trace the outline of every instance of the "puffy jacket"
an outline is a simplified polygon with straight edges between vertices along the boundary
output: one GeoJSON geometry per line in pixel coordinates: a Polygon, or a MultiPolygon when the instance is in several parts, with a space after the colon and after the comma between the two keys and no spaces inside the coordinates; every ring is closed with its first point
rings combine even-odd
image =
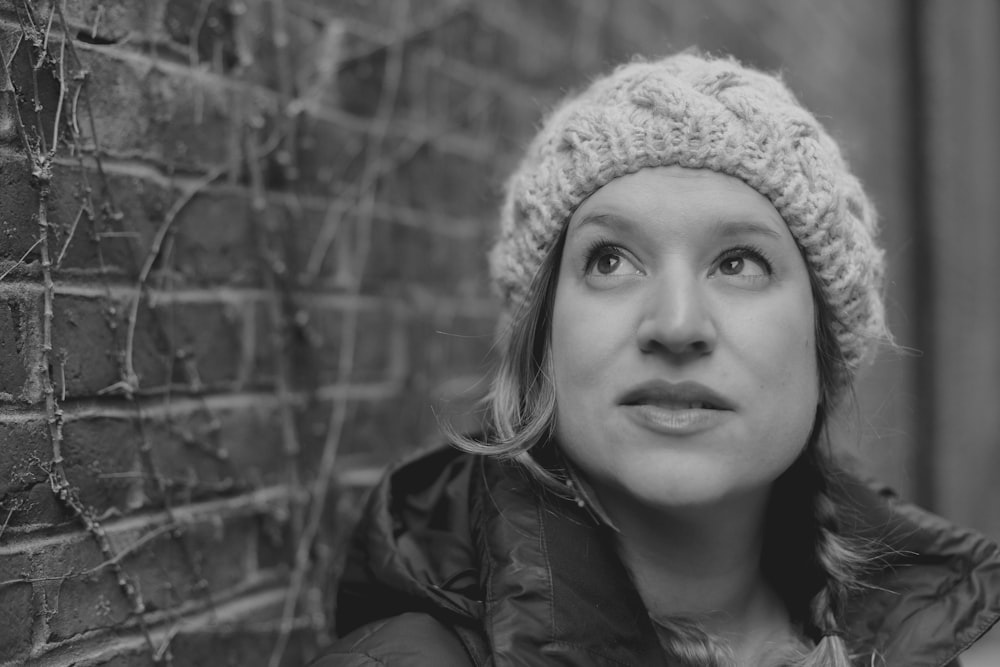
{"type": "MultiPolygon", "coordinates": [[[[394,468],[373,491],[350,550],[337,601],[337,629],[343,637],[314,667],[385,665],[390,667],[463,665],[665,665],[657,637],[642,602],[603,527],[575,504],[540,497],[517,468],[488,459],[439,448],[394,468]]],[[[996,546],[981,536],[853,481],[848,490],[856,519],[843,529],[881,540],[889,549],[867,587],[850,599],[845,637],[852,649],[865,656],[876,650],[888,667],[941,667],[958,664],[956,658],[1000,618],[1000,557],[996,546]]]]}

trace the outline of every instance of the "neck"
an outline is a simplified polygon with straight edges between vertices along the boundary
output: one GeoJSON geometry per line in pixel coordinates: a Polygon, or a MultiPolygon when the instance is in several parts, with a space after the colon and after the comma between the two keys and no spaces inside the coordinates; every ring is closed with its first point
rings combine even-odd
{"type": "Polygon", "coordinates": [[[650,614],[655,619],[685,617],[696,622],[709,635],[723,639],[740,664],[763,664],[764,656],[775,646],[787,646],[794,642],[794,632],[784,603],[763,578],[760,566],[769,490],[764,490],[713,504],[679,510],[649,507],[627,498],[601,497],[601,503],[617,529],[619,551],[650,614]]]}
{"type": "Polygon", "coordinates": [[[619,551],[650,611],[655,616],[691,616],[736,620],[745,617],[767,589],[761,575],[760,566],[767,491],[720,502],[712,506],[673,510],[640,506],[623,507],[621,502],[604,502],[619,532],[619,551]]]}
{"type": "Polygon", "coordinates": [[[738,664],[762,664],[773,647],[790,645],[794,636],[786,608],[778,596],[762,577],[760,565],[768,494],[767,490],[705,507],[687,508],[681,511],[659,510],[642,507],[621,508],[614,502],[606,508],[618,529],[619,551],[651,616],[655,619],[686,617],[697,622],[709,635],[722,639],[729,647],[738,664]]]}

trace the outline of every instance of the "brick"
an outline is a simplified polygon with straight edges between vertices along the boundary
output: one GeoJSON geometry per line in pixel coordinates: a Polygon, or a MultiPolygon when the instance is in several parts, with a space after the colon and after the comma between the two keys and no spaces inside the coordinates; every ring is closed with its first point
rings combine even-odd
{"type": "MultiPolygon", "coordinates": [[[[56,275],[74,276],[82,272],[136,278],[169,211],[176,210],[153,275],[154,280],[160,275],[172,285],[262,285],[256,224],[248,191],[235,187],[205,187],[177,211],[176,203],[186,196],[179,186],[170,186],[142,174],[106,170],[103,180],[93,169],[74,165],[58,165],[53,180],[49,211],[50,219],[55,229],[50,247],[66,250],[56,275]],[[82,217],[75,221],[85,206],[82,217]],[[72,230],[73,238],[66,244],[72,230]]],[[[293,232],[291,215],[287,206],[271,200],[267,215],[277,221],[276,236],[282,237],[293,232]]]]}
{"type": "Polygon", "coordinates": [[[50,579],[56,582],[65,576],[76,575],[99,567],[103,559],[95,541],[87,534],[79,530],[63,534],[59,540],[47,540],[33,541],[29,540],[27,544],[19,544],[16,538],[9,540],[5,539],[0,549],[3,556],[4,576],[12,579],[34,579],[40,582],[50,579]]]}
{"type": "MultiPolygon", "coordinates": [[[[289,468],[288,454],[283,449],[281,416],[277,405],[240,408],[202,408],[192,412],[149,421],[145,426],[146,437],[152,444],[150,454],[152,467],[168,484],[173,502],[189,502],[240,489],[263,487],[283,481],[289,468]]],[[[149,497],[156,497],[154,485],[151,480],[147,487],[149,497]]]]}
{"type": "MultiPolygon", "coordinates": [[[[30,185],[28,168],[25,158],[19,156],[0,156],[0,191],[4,194],[0,201],[0,238],[3,242],[0,246],[0,264],[5,272],[26,253],[30,253],[23,259],[26,264],[36,262],[41,258],[37,249],[30,251],[38,236],[38,229],[32,218],[37,212],[37,193],[30,185]]],[[[8,281],[23,273],[15,270],[4,279],[8,281]]]]}
{"type": "Polygon", "coordinates": [[[66,477],[81,501],[100,515],[111,509],[126,512],[143,506],[145,502],[145,481],[139,457],[141,434],[136,424],[129,420],[103,417],[84,420],[70,420],[63,426],[64,440],[62,449],[66,477]]]}
{"type": "MultiPolygon", "coordinates": [[[[252,386],[269,384],[267,377],[256,374],[258,336],[251,332],[257,321],[257,297],[200,301],[157,300],[156,294],[144,297],[137,314],[133,342],[132,364],[143,390],[158,392],[171,387],[195,393],[221,389],[242,390],[252,386]]],[[[71,398],[95,395],[121,380],[124,373],[130,303],[128,294],[99,297],[57,294],[54,305],[53,342],[54,354],[53,381],[58,391],[71,398]]]]}
{"type": "MultiPolygon", "coordinates": [[[[178,214],[171,228],[172,249],[167,264],[171,275],[188,285],[209,285],[216,284],[258,286],[262,284],[257,238],[260,234],[254,227],[255,222],[248,193],[232,189],[228,190],[211,190],[194,197],[178,214]]],[[[280,232],[291,233],[287,225],[282,225],[280,232]]]]}
{"type": "Polygon", "coordinates": [[[496,313],[491,309],[468,313],[462,311],[463,303],[459,300],[440,300],[432,310],[421,312],[414,316],[409,324],[406,338],[411,347],[410,357],[413,361],[412,372],[419,377],[427,377],[434,383],[447,377],[463,374],[483,374],[492,348],[496,329],[496,313]]]}
{"type": "Polygon", "coordinates": [[[22,41],[12,53],[5,49],[10,61],[9,71],[11,83],[18,94],[20,116],[28,136],[34,145],[42,145],[50,149],[56,117],[57,102],[60,88],[57,71],[49,57],[40,63],[28,39],[22,41]],[[39,103],[39,109],[35,107],[36,95],[39,103]]]}
{"type": "Polygon", "coordinates": [[[69,419],[65,425],[63,450],[67,477],[81,500],[99,514],[112,510],[119,514],[132,513],[142,509],[209,499],[220,494],[277,484],[285,480],[290,466],[283,444],[281,416],[276,404],[250,404],[240,407],[214,407],[207,404],[197,408],[164,412],[162,408],[149,408],[132,416],[89,416],[69,419]]]}
{"type": "MultiPolygon", "coordinates": [[[[237,27],[243,17],[231,10],[232,3],[221,0],[209,0],[205,2],[194,2],[190,0],[167,0],[163,20],[162,28],[167,39],[189,50],[189,57],[199,62],[215,65],[219,71],[231,71],[240,61],[239,45],[237,27]]],[[[250,7],[255,7],[260,3],[250,3],[250,7]]]]}
{"type": "Polygon", "coordinates": [[[37,482],[28,487],[10,491],[0,502],[0,510],[4,519],[8,521],[7,530],[13,533],[18,529],[31,530],[42,528],[58,528],[74,523],[78,518],[53,494],[49,480],[45,479],[37,482]]]}
{"type": "Polygon", "coordinates": [[[123,354],[125,343],[125,329],[123,325],[127,316],[126,303],[113,299],[57,295],[53,303],[52,356],[52,379],[58,396],[74,397],[93,395],[123,379],[123,354]]]}
{"type": "Polygon", "coordinates": [[[147,645],[133,643],[127,647],[117,647],[114,652],[102,651],[99,657],[88,659],[87,664],[96,667],[156,667],[163,662],[154,658],[147,645]]]}
{"type": "MultiPolygon", "coordinates": [[[[429,436],[436,428],[430,397],[405,391],[396,397],[375,401],[349,401],[347,408],[347,417],[338,454],[341,458],[364,454],[366,460],[374,464],[384,464],[403,454],[429,442],[429,436]]],[[[318,452],[307,452],[305,457],[318,456],[318,452]]]]}
{"type": "Polygon", "coordinates": [[[125,626],[131,617],[131,607],[124,595],[113,572],[108,568],[85,576],[71,576],[59,581],[58,585],[45,585],[48,609],[52,612],[48,619],[48,642],[57,642],[91,630],[125,626]]]}
{"type": "MultiPolygon", "coordinates": [[[[140,158],[169,170],[203,172],[213,169],[235,168],[239,163],[240,132],[245,125],[266,122],[276,112],[276,102],[273,96],[233,82],[136,56],[119,53],[107,48],[99,49],[89,48],[79,50],[90,80],[90,90],[101,90],[101,95],[90,95],[96,134],[102,150],[111,155],[124,158],[140,158]]],[[[94,142],[89,122],[80,122],[82,146],[92,146],[94,142]]]]}
{"type": "Polygon", "coordinates": [[[32,419],[22,417],[0,422],[0,525],[7,525],[3,532],[8,535],[14,533],[19,529],[57,526],[73,521],[74,517],[58,500],[52,492],[49,478],[52,456],[51,440],[47,423],[42,418],[32,419]]]}
{"type": "Polygon", "coordinates": [[[383,91],[387,60],[387,50],[383,47],[343,63],[339,69],[336,81],[337,91],[341,109],[356,116],[369,117],[376,114],[383,91]]]}
{"type": "Polygon", "coordinates": [[[17,147],[21,139],[17,119],[18,115],[17,106],[17,100],[15,92],[12,90],[3,81],[3,86],[8,89],[4,90],[0,90],[0,146],[17,147]]]}
{"type": "MultiPolygon", "coordinates": [[[[287,3],[251,2],[244,4],[237,15],[217,20],[216,26],[203,26],[198,33],[198,52],[200,61],[209,65],[216,71],[229,71],[242,80],[279,92],[312,97],[318,100],[328,99],[332,88],[332,75],[336,70],[343,30],[340,20],[335,16],[320,18],[314,15],[302,15],[287,3]],[[217,32],[228,21],[227,33],[208,40],[205,33],[217,32]],[[284,29],[284,39],[278,30],[282,25],[284,29]],[[279,8],[283,12],[280,17],[275,13],[279,8]]],[[[179,43],[189,43],[191,37],[171,31],[172,40],[179,43]]]]}
{"type": "Polygon", "coordinates": [[[160,222],[174,199],[181,195],[140,175],[106,172],[104,177],[91,167],[80,164],[57,164],[54,170],[49,209],[49,218],[53,228],[53,261],[59,260],[55,273],[57,277],[61,275],[60,269],[71,276],[74,271],[88,271],[104,278],[123,276],[136,277],[160,222]]]}
{"type": "Polygon", "coordinates": [[[390,209],[371,221],[371,251],[363,269],[362,290],[367,293],[397,289],[418,284],[423,289],[451,296],[485,296],[490,291],[483,272],[486,253],[489,244],[487,226],[474,218],[446,221],[442,225],[442,217],[430,212],[416,214],[415,220],[401,222],[390,209]]]}
{"type": "Polygon", "coordinates": [[[255,517],[224,518],[186,527],[176,536],[166,533],[123,561],[126,571],[131,571],[149,612],[174,608],[190,601],[207,603],[210,592],[223,592],[245,580],[252,573],[254,548],[257,538],[255,517]]]}
{"type": "MultiPolygon", "coordinates": [[[[44,468],[51,459],[52,453],[47,423],[40,417],[36,419],[12,419],[8,421],[0,420],[0,502],[8,504],[8,494],[29,489],[32,486],[48,479],[44,468]]],[[[1,525],[4,517],[0,517],[1,525]]]]}
{"type": "MultiPolygon", "coordinates": [[[[117,1],[69,0],[64,9],[73,35],[83,43],[128,47],[131,42],[147,42],[153,45],[159,58],[183,64],[202,66],[218,74],[230,75],[245,81],[281,90],[281,80],[274,43],[276,21],[271,3],[258,1],[236,4],[222,0],[157,0],[153,2],[135,3],[117,1]]],[[[326,23],[338,21],[334,15],[318,20],[316,16],[302,16],[300,12],[286,10],[284,19],[288,38],[285,54],[289,61],[288,71],[301,78],[321,54],[316,48],[326,23]]],[[[37,15],[48,17],[50,5],[47,0],[37,2],[37,15]]],[[[304,90],[305,80],[298,86],[304,90]]]]}
{"type": "Polygon", "coordinates": [[[35,615],[29,611],[33,608],[33,591],[31,583],[17,583],[0,586],[0,647],[4,647],[0,653],[0,657],[10,660],[24,657],[30,649],[35,615]]]}
{"type": "Polygon", "coordinates": [[[247,328],[253,321],[255,304],[246,302],[166,303],[159,305],[146,300],[140,309],[137,320],[133,364],[144,388],[151,389],[171,385],[189,388],[196,393],[207,389],[224,388],[237,391],[245,388],[252,373],[253,351],[246,335],[247,328]]]}
{"type": "Polygon", "coordinates": [[[461,0],[424,0],[419,3],[412,3],[408,8],[408,14],[404,17],[397,16],[399,4],[393,0],[339,0],[334,3],[317,3],[306,0],[290,0],[289,7],[292,12],[313,16],[317,20],[345,19],[364,25],[370,30],[374,29],[385,31],[391,27],[397,18],[405,18],[404,28],[427,27],[437,18],[458,11],[464,11],[466,4],[461,0]]]}
{"type": "MultiPolygon", "coordinates": [[[[252,561],[249,557],[256,542],[255,520],[251,517],[222,520],[183,527],[175,534],[158,525],[124,534],[112,534],[113,549],[118,553],[129,551],[121,560],[122,567],[141,597],[147,613],[174,609],[192,601],[207,604],[209,591],[221,592],[241,582],[249,575],[252,561]]],[[[52,615],[48,619],[49,641],[60,641],[85,631],[119,626],[130,621],[131,607],[109,567],[83,576],[70,576],[59,585],[52,615]]]]}
{"type": "Polygon", "coordinates": [[[42,397],[42,384],[40,318],[37,299],[27,290],[14,289],[1,292],[0,301],[0,403],[16,402],[29,404],[39,402],[42,397]]]}
{"type": "Polygon", "coordinates": [[[368,299],[354,304],[337,301],[308,301],[300,311],[300,330],[306,344],[293,346],[294,374],[297,383],[304,383],[306,387],[316,387],[348,382],[368,382],[395,379],[406,365],[402,314],[399,306],[390,301],[368,299]],[[341,347],[345,344],[345,327],[353,324],[355,332],[353,360],[349,375],[345,376],[340,364],[341,347]],[[354,318],[352,324],[348,318],[354,318]]]}
{"type": "MultiPolygon", "coordinates": [[[[57,164],[53,165],[53,173],[46,210],[50,233],[48,239],[50,259],[53,263],[53,275],[59,277],[59,266],[84,267],[100,273],[103,261],[104,269],[135,266],[127,230],[122,227],[122,222],[109,220],[109,200],[96,174],[77,165],[57,164]],[[116,233],[99,245],[98,231],[116,233]]],[[[23,264],[11,271],[7,280],[25,276],[39,280],[41,249],[35,245],[38,239],[38,184],[33,182],[25,159],[20,158],[0,158],[0,189],[5,195],[0,201],[0,231],[5,241],[0,251],[0,263],[13,263],[23,259],[23,264]]],[[[134,203],[143,193],[142,183],[112,178],[116,197],[123,201],[123,219],[150,218],[150,205],[139,207],[134,203]]],[[[161,201],[160,210],[166,209],[161,201]]]]}
{"type": "Polygon", "coordinates": [[[384,94],[393,94],[393,118],[471,135],[481,139],[492,131],[491,114],[493,106],[503,93],[498,86],[489,84],[490,72],[478,79],[456,75],[456,68],[451,65],[456,56],[437,47],[437,30],[432,30],[408,42],[400,64],[402,68],[398,91],[385,91],[390,52],[384,45],[348,45],[358,52],[343,60],[336,79],[337,97],[340,109],[359,117],[375,117],[384,94]]]}
{"type": "MultiPolygon", "coordinates": [[[[141,3],[136,3],[129,0],[62,0],[64,14],[73,34],[80,41],[101,44],[112,43],[153,33],[163,11],[163,0],[147,0],[141,3]]],[[[51,0],[37,0],[34,4],[37,17],[47,17],[52,10],[51,0]]]]}
{"type": "Polygon", "coordinates": [[[310,114],[302,114],[295,124],[295,137],[296,163],[298,167],[298,179],[294,185],[294,191],[323,196],[335,195],[357,182],[364,168],[367,135],[365,126],[355,125],[318,118],[310,114]]]}
{"type": "Polygon", "coordinates": [[[382,179],[378,192],[379,200],[388,203],[404,204],[413,209],[438,212],[456,217],[466,217],[483,216],[485,211],[494,216],[499,196],[500,178],[485,158],[481,161],[447,152],[431,144],[425,144],[399,160],[398,166],[382,179]]]}

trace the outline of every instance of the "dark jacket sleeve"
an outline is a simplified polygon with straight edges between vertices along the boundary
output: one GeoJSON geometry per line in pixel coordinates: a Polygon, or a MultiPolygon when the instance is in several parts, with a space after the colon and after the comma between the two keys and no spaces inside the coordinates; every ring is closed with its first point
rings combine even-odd
{"type": "Polygon", "coordinates": [[[409,613],[365,625],[336,642],[323,657],[312,663],[310,667],[371,667],[384,665],[388,667],[440,667],[444,665],[459,667],[473,667],[473,663],[463,644],[453,631],[429,615],[416,613],[409,613]]]}

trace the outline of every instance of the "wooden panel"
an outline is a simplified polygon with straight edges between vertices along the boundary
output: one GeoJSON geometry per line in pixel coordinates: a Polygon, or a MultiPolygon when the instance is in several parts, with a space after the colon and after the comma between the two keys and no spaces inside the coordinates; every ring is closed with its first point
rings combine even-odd
{"type": "Polygon", "coordinates": [[[1000,5],[993,0],[968,0],[962,3],[938,0],[925,5],[924,27],[929,136],[927,169],[932,229],[933,293],[920,296],[929,300],[934,311],[933,347],[921,362],[933,364],[936,423],[934,431],[937,508],[942,514],[1000,538],[1000,365],[1000,275],[995,268],[1000,251],[1000,85],[1000,5]]]}

